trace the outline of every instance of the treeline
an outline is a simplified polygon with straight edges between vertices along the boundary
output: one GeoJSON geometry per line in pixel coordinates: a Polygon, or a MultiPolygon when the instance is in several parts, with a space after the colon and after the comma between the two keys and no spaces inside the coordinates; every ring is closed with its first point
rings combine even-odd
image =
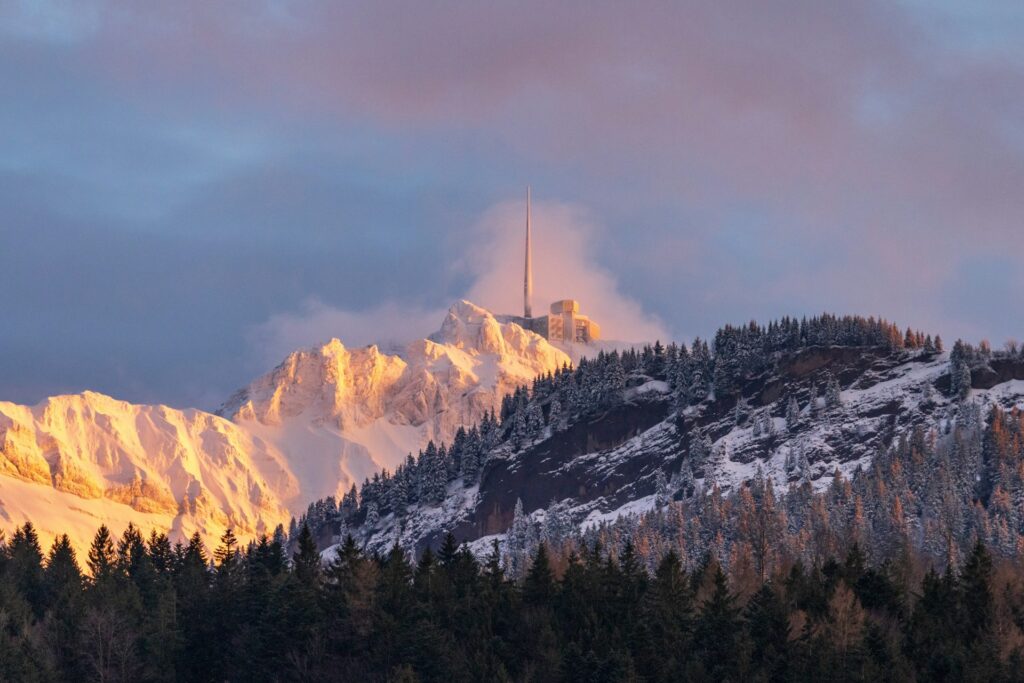
{"type": "Polygon", "coordinates": [[[933,353],[943,351],[942,337],[929,335],[908,328],[902,333],[897,325],[881,318],[824,314],[808,319],[783,318],[763,326],[753,321],[745,326],[736,327],[728,325],[718,330],[714,339],[714,386],[718,397],[731,396],[738,390],[738,383],[743,377],[756,375],[769,369],[780,354],[814,346],[875,346],[891,349],[920,349],[933,353]]]}
{"type": "Polygon", "coordinates": [[[174,548],[159,534],[145,540],[131,527],[116,544],[102,528],[87,557],[88,574],[84,574],[66,537],[57,540],[45,559],[31,524],[24,525],[0,550],[0,680],[23,681],[330,681],[759,681],[876,680],[979,681],[1018,680],[1024,671],[1024,584],[1019,565],[995,561],[982,543],[975,546],[962,564],[938,574],[913,554],[873,565],[855,543],[846,554],[809,565],[797,560],[750,584],[709,555],[689,571],[676,553],[669,550],[649,573],[631,542],[610,553],[597,544],[564,555],[539,544],[520,582],[508,580],[497,545],[483,562],[449,536],[436,554],[426,550],[414,563],[398,546],[385,556],[364,556],[350,536],[330,563],[322,564],[307,526],[300,530],[297,552],[287,560],[280,542],[264,538],[241,550],[229,531],[210,559],[198,538],[174,548]]]}

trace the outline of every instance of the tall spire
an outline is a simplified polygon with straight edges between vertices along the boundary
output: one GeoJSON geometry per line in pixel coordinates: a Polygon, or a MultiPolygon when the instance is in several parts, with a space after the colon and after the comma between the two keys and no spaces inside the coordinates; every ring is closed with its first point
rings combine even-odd
{"type": "Polygon", "coordinates": [[[532,318],[532,308],[531,303],[533,286],[532,285],[531,241],[531,223],[530,200],[530,188],[528,185],[527,192],[527,201],[525,259],[524,288],[524,317],[528,318],[532,318]]]}

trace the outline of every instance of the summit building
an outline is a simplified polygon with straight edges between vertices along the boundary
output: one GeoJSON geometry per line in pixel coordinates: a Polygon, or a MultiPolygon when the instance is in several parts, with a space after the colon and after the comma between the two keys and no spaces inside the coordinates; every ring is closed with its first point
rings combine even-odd
{"type": "Polygon", "coordinates": [[[527,200],[524,280],[524,316],[507,315],[497,316],[503,322],[513,322],[544,337],[549,341],[569,343],[589,343],[600,339],[600,327],[597,323],[581,313],[579,303],[573,299],[562,299],[551,304],[548,314],[534,317],[532,310],[532,258],[530,192],[528,187],[527,200]]]}

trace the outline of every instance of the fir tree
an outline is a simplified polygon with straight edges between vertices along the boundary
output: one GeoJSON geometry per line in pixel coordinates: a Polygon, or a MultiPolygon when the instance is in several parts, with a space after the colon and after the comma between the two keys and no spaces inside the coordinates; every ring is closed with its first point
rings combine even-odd
{"type": "Polygon", "coordinates": [[[669,483],[664,471],[660,467],[656,470],[655,493],[655,503],[658,508],[666,506],[670,501],[672,497],[672,493],[669,486],[669,483]]]}
{"type": "Polygon", "coordinates": [[[298,550],[293,556],[294,571],[297,578],[303,585],[312,586],[318,582],[321,572],[320,555],[308,525],[303,525],[298,535],[298,550]]]}
{"type": "Polygon", "coordinates": [[[94,538],[88,554],[87,564],[91,576],[94,582],[98,583],[112,576],[115,567],[116,557],[112,539],[109,530],[105,525],[101,525],[94,538]]]}
{"type": "Polygon", "coordinates": [[[524,599],[528,604],[541,605],[550,604],[555,592],[554,574],[551,568],[545,543],[540,543],[525,578],[523,593],[524,599]]]}
{"type": "Polygon", "coordinates": [[[790,656],[790,628],[786,605],[770,584],[766,583],[751,597],[744,610],[744,615],[751,642],[751,662],[755,670],[763,671],[766,680],[786,680],[790,656]]]}
{"type": "Polygon", "coordinates": [[[703,604],[699,621],[694,636],[695,652],[699,658],[707,675],[716,680],[734,679],[736,671],[736,657],[741,633],[739,615],[739,608],[735,605],[736,600],[729,590],[725,574],[718,567],[713,577],[713,590],[707,601],[703,604]]]}

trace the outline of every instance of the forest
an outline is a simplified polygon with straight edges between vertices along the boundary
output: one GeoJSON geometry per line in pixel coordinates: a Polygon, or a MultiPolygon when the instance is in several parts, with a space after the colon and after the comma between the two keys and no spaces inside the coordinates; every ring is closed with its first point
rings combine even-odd
{"type": "Polygon", "coordinates": [[[116,543],[105,526],[99,529],[82,568],[67,538],[58,538],[45,557],[31,523],[17,529],[0,552],[0,680],[21,681],[356,681],[754,681],[871,680],[984,681],[1017,680],[1024,676],[1024,575],[1017,563],[995,557],[978,542],[959,565],[937,573],[927,560],[909,551],[873,564],[855,542],[843,554],[809,565],[799,560],[776,564],[770,574],[753,579],[729,571],[710,553],[689,572],[672,549],[648,572],[630,541],[613,553],[596,544],[554,553],[540,542],[519,581],[507,577],[497,544],[481,561],[449,535],[437,553],[427,550],[414,562],[397,546],[384,556],[365,556],[349,536],[331,562],[323,564],[307,526],[300,529],[296,552],[288,558],[280,541],[265,537],[242,548],[229,530],[210,557],[198,537],[172,546],[165,535],[153,533],[146,539],[132,527],[116,543]]]}

